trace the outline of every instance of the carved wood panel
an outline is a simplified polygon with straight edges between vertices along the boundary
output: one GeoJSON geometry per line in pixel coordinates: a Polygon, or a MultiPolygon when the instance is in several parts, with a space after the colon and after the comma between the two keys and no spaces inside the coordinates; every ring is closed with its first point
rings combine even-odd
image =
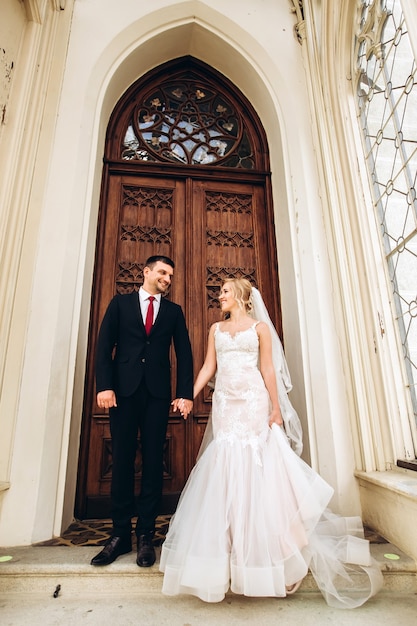
{"type": "MultiPolygon", "coordinates": [[[[85,475],[85,504],[81,510],[86,517],[108,515],[111,478],[111,439],[107,412],[98,408],[95,401],[94,360],[97,336],[102,317],[112,296],[116,293],[125,294],[138,289],[142,281],[142,271],[146,258],[156,253],[165,254],[178,260],[170,297],[184,306],[184,290],[185,280],[183,255],[184,237],[180,234],[173,242],[172,231],[181,232],[180,226],[184,221],[184,181],[116,176],[109,179],[108,201],[106,208],[106,218],[101,229],[101,242],[98,247],[96,284],[90,333],[85,414],[84,422],[83,448],[85,475]]],[[[184,458],[185,436],[185,424],[175,416],[171,417],[164,452],[164,483],[166,492],[178,494],[186,479],[186,468],[184,458]]],[[[141,466],[140,436],[138,434],[138,446],[136,460],[136,485],[139,489],[141,466]]],[[[173,380],[176,374],[175,359],[173,355],[173,380]]]]}
{"type": "MultiPolygon", "coordinates": [[[[209,326],[221,317],[217,298],[222,281],[231,277],[246,277],[256,286],[263,288],[267,302],[277,287],[268,239],[264,189],[254,184],[187,180],[183,181],[132,176],[112,176],[109,181],[108,201],[97,263],[98,267],[91,328],[86,415],[89,423],[89,434],[86,446],[86,516],[105,514],[110,493],[111,469],[111,443],[107,414],[96,406],[94,387],[94,356],[97,333],[107,305],[114,293],[127,293],[140,287],[143,263],[150,254],[162,253],[172,257],[176,264],[170,297],[182,306],[186,316],[193,348],[196,373],[203,363],[209,326]],[[191,260],[185,267],[185,259],[191,260]]],[[[164,510],[172,509],[195,461],[211,405],[209,388],[196,401],[193,416],[185,422],[172,414],[169,422],[164,458],[164,510]]],[[[139,484],[141,470],[140,441],[139,436],[136,463],[137,488],[139,484]]],[[[173,379],[175,379],[175,359],[173,354],[173,379]]]]}
{"type": "MultiPolygon", "coordinates": [[[[211,324],[221,319],[221,315],[218,297],[221,284],[229,278],[246,278],[255,286],[260,287],[274,318],[276,311],[274,292],[278,287],[275,261],[275,250],[271,240],[267,216],[264,187],[247,183],[228,183],[205,181],[196,181],[193,185],[193,213],[194,233],[200,233],[200,241],[195,236],[190,243],[195,264],[194,273],[194,287],[197,297],[194,304],[195,315],[203,323],[192,325],[190,331],[193,343],[195,361],[198,369],[203,363],[207,336],[211,324]],[[201,338],[202,331],[205,336],[203,342],[201,338]]],[[[196,455],[201,441],[201,437],[211,406],[211,392],[208,386],[195,402],[194,411],[194,428],[192,440],[192,458],[196,455]]]]}

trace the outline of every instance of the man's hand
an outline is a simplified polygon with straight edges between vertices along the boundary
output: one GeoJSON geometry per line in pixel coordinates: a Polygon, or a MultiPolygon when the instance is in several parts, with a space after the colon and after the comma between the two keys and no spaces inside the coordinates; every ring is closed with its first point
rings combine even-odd
{"type": "Polygon", "coordinates": [[[97,404],[99,408],[103,408],[108,409],[113,407],[117,407],[116,398],[115,394],[113,390],[106,390],[98,393],[97,396],[97,404]]]}
{"type": "Polygon", "coordinates": [[[193,407],[193,401],[188,399],[180,398],[176,398],[171,403],[173,407],[173,412],[179,410],[183,418],[186,419],[191,412],[193,407]]]}

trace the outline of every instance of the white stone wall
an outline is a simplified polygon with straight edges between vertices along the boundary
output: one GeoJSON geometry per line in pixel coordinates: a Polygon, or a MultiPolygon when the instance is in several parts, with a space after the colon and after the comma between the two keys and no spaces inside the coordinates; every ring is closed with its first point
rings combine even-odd
{"type": "MultiPolygon", "coordinates": [[[[11,247],[8,241],[10,217],[9,208],[6,198],[6,187],[7,165],[13,158],[11,154],[7,131],[13,119],[14,110],[8,111],[12,108],[10,97],[14,76],[19,64],[19,52],[27,21],[25,9],[22,3],[15,0],[5,0],[2,6],[2,20],[0,24],[0,159],[2,175],[0,179],[0,210],[0,266],[2,270],[0,277],[1,291],[5,294],[9,280],[14,278],[6,270],[11,260],[7,250],[11,247]]],[[[5,488],[8,484],[9,472],[9,451],[12,444],[11,440],[13,424],[3,412],[0,416],[0,426],[4,443],[3,453],[0,457],[0,482],[5,488]]],[[[0,315],[0,325],[3,329],[0,353],[0,381],[2,381],[6,354],[7,328],[10,318],[8,303],[3,297],[0,315]]]]}
{"type": "MultiPolygon", "coordinates": [[[[33,318],[32,299],[41,219],[57,114],[57,107],[63,75],[71,14],[71,10],[63,11],[64,0],[4,0],[1,9],[0,37],[8,46],[6,51],[9,67],[13,62],[13,76],[4,103],[0,132],[0,399],[0,534],[2,542],[29,543],[32,539],[34,518],[39,496],[39,469],[43,459],[48,458],[49,450],[45,450],[43,443],[45,424],[42,402],[48,383],[50,368],[40,360],[33,370],[29,386],[23,383],[25,359],[32,348],[28,332],[31,321],[35,321],[38,329],[47,332],[43,317],[33,318]],[[38,366],[43,368],[42,385],[35,385],[38,366]],[[30,521],[21,521],[27,509],[30,521]]],[[[44,354],[42,344],[36,356],[44,354]]]]}

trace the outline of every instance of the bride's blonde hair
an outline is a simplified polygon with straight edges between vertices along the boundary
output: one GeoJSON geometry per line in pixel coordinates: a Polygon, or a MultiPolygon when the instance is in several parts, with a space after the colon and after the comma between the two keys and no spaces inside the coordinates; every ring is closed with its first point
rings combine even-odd
{"type": "Polygon", "coordinates": [[[249,314],[252,310],[253,306],[252,299],[252,286],[250,282],[246,279],[242,278],[234,278],[223,281],[223,284],[229,284],[232,290],[234,298],[235,298],[241,310],[242,310],[249,314]]]}

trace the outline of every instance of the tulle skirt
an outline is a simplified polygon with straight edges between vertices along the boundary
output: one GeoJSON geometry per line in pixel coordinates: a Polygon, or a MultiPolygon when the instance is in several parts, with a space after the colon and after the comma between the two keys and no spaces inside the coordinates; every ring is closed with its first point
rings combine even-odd
{"type": "Polygon", "coordinates": [[[199,459],[188,479],[162,548],[160,568],[164,573],[163,592],[168,595],[192,594],[207,602],[220,602],[230,588],[232,592],[248,596],[283,597],[287,595],[287,588],[304,578],[310,569],[328,604],[335,607],[353,608],[362,604],[382,587],[382,577],[379,567],[370,555],[369,544],[363,537],[363,526],[359,517],[345,518],[332,514],[327,507],[333,493],[332,488],[309,466],[293,452],[282,429],[274,425],[254,444],[213,439],[199,459]]]}

